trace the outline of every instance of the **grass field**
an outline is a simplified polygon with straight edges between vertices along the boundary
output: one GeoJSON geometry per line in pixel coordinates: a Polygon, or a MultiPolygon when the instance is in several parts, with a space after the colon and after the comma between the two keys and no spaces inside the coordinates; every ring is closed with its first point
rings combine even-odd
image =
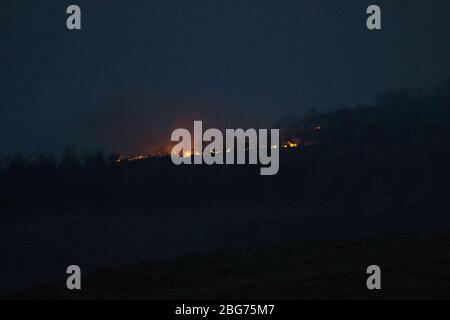
{"type": "Polygon", "coordinates": [[[450,237],[448,233],[435,233],[433,234],[406,234],[402,236],[390,236],[334,241],[308,241],[263,247],[185,256],[181,258],[150,261],[141,264],[102,269],[87,275],[83,275],[82,290],[77,292],[66,290],[64,281],[59,285],[39,286],[22,292],[13,297],[47,299],[410,299],[450,299],[450,237]],[[381,279],[382,289],[377,291],[369,291],[366,287],[366,267],[374,263],[381,267],[382,275],[381,279]]]}

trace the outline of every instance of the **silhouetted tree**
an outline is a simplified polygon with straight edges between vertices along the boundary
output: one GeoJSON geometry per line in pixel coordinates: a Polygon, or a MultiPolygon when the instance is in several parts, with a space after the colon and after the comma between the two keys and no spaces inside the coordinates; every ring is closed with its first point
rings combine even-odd
{"type": "Polygon", "coordinates": [[[103,152],[96,152],[96,153],[86,156],[85,161],[85,167],[89,169],[93,169],[96,170],[104,168],[106,165],[105,157],[103,152]]]}
{"type": "Polygon", "coordinates": [[[64,169],[69,170],[75,169],[80,167],[81,162],[81,158],[77,153],[73,147],[66,147],[63,151],[61,156],[60,167],[64,169]]]}

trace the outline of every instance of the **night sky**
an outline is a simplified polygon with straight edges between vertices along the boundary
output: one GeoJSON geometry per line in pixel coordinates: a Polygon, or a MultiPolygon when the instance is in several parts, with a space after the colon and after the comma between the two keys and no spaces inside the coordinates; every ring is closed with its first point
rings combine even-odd
{"type": "Polygon", "coordinates": [[[338,105],[368,104],[384,89],[435,85],[450,75],[450,0],[345,1],[325,0],[202,1],[188,0],[28,1],[13,0],[1,2],[0,137],[0,153],[58,150],[70,143],[80,148],[134,153],[162,147],[170,138],[170,129],[188,124],[193,119],[205,120],[206,126],[230,127],[255,126],[272,126],[283,117],[302,116],[310,107],[322,111],[334,109],[338,105]],[[382,30],[374,32],[366,30],[366,7],[376,3],[382,7],[382,30]],[[82,31],[69,31],[66,27],[66,6],[77,3],[82,9],[82,31]]]}

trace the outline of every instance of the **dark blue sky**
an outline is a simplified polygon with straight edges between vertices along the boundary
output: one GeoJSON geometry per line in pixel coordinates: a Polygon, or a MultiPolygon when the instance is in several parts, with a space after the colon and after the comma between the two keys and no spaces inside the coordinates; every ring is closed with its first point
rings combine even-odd
{"type": "Polygon", "coordinates": [[[164,145],[169,138],[168,130],[181,125],[195,117],[211,125],[232,127],[270,125],[287,115],[301,116],[307,109],[329,110],[340,104],[370,103],[377,94],[388,88],[430,86],[446,78],[450,72],[450,0],[397,0],[383,1],[289,0],[237,1],[187,0],[29,1],[1,1],[0,138],[0,153],[57,149],[69,142],[83,148],[100,148],[131,153],[164,145]],[[382,7],[382,32],[369,32],[365,27],[366,7],[374,2],[382,7]],[[82,31],[67,31],[65,8],[71,4],[79,4],[82,10],[82,31]]]}

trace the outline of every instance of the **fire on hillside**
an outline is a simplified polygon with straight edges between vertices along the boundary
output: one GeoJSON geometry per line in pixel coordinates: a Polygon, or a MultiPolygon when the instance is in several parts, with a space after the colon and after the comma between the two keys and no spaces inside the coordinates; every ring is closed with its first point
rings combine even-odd
{"type": "MultiPolygon", "coordinates": [[[[143,160],[151,158],[170,156],[170,152],[159,151],[161,152],[158,152],[146,154],[135,155],[127,157],[123,157],[119,156],[114,162],[119,163],[126,161],[136,161],[143,160]]],[[[285,149],[294,149],[299,148],[299,143],[294,140],[289,140],[279,145],[273,145],[269,148],[276,149],[280,148],[285,149]]],[[[195,152],[192,150],[183,152],[183,157],[201,156],[201,152],[195,152]]],[[[231,149],[229,148],[224,151],[222,150],[213,151],[217,154],[225,152],[226,153],[230,153],[231,149]]]]}

